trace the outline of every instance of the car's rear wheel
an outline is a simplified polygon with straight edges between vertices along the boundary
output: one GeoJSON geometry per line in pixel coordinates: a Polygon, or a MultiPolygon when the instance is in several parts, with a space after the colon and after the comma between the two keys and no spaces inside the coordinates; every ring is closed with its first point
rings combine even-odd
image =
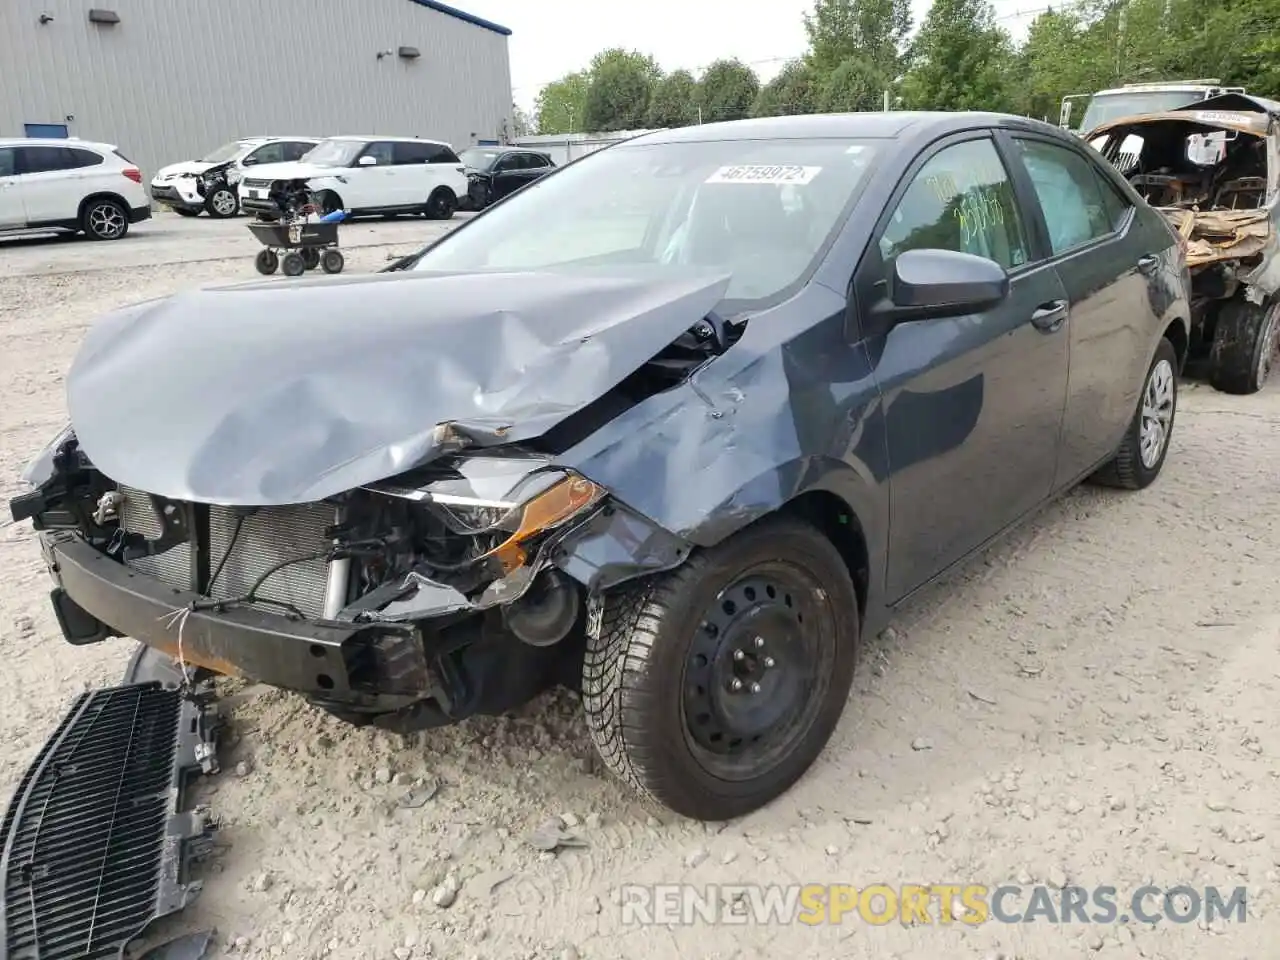
{"type": "Polygon", "coordinates": [[[1222,305],[1215,323],[1210,351],[1210,384],[1220,391],[1233,394],[1252,394],[1263,387],[1274,364],[1277,350],[1280,345],[1280,298],[1259,306],[1241,298],[1233,298],[1222,305]]]}
{"type": "Polygon", "coordinates": [[[457,208],[457,198],[451,190],[442,186],[432,193],[424,209],[424,213],[428,219],[439,220],[448,220],[452,218],[457,208]]]}
{"type": "Polygon", "coordinates": [[[205,198],[205,210],[212,219],[223,219],[233,217],[239,213],[239,200],[235,191],[226,185],[214,188],[205,198]]]}
{"type": "Polygon", "coordinates": [[[858,600],[841,555],[820,531],[798,520],[775,518],[756,524],[714,548],[690,557],[680,569],[606,593],[600,613],[589,627],[583,674],[583,700],[590,733],[606,765],[626,782],[680,814],[702,820],[723,820],[746,814],[781,795],[805,773],[827,743],[848,697],[859,630],[858,600]]]}
{"type": "Polygon", "coordinates": [[[118,201],[103,198],[91,200],[84,208],[81,220],[82,228],[89,239],[100,241],[118,240],[127,234],[129,225],[127,211],[118,201]]]}
{"type": "Polygon", "coordinates": [[[1098,484],[1132,490],[1142,489],[1151,484],[1161,472],[1167,453],[1176,414],[1178,394],[1177,359],[1176,351],[1169,339],[1162,339],[1147,373],[1134,417],[1114,458],[1098,470],[1090,479],[1098,484]]]}

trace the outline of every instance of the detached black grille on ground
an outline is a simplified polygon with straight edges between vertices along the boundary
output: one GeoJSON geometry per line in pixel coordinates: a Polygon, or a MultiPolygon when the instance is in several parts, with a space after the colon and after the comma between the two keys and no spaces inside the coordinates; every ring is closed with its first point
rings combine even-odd
{"type": "Polygon", "coordinates": [[[199,891],[200,883],[187,881],[188,863],[207,852],[213,832],[203,810],[184,810],[186,789],[213,743],[203,706],[158,683],[142,683],[82,693],[21,780],[0,826],[0,875],[3,879],[3,901],[0,905],[0,960],[91,960],[115,957],[156,918],[183,908],[199,891]]]}

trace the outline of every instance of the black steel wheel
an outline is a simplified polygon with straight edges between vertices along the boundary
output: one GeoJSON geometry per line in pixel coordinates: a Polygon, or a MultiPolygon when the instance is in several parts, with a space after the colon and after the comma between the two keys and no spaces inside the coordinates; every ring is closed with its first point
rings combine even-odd
{"type": "Polygon", "coordinates": [[[255,256],[255,267],[261,274],[266,275],[274,274],[278,267],[279,263],[279,259],[277,255],[274,251],[267,249],[263,249],[255,256]]]}
{"type": "Polygon", "coordinates": [[[321,254],[319,250],[315,248],[303,248],[300,252],[304,265],[305,270],[310,271],[315,269],[320,265],[321,259],[321,254]]]}
{"type": "Polygon", "coordinates": [[[448,220],[452,218],[457,208],[457,198],[448,187],[441,187],[432,193],[425,206],[425,214],[428,219],[437,220],[448,220]]]}
{"type": "Polygon", "coordinates": [[[286,276],[293,277],[301,276],[305,271],[305,262],[302,256],[298,252],[294,251],[286,254],[281,261],[281,270],[286,276]]]}
{"type": "Polygon", "coordinates": [[[321,269],[327,274],[338,274],[344,269],[345,259],[341,252],[335,249],[328,249],[322,254],[320,262],[321,269]]]}
{"type": "Polygon", "coordinates": [[[799,520],[779,517],[752,526],[714,548],[691,557],[677,570],[607,594],[598,628],[589,629],[583,676],[583,701],[592,737],[607,766],[632,785],[681,815],[703,820],[726,820],[755,810],[783,793],[808,770],[827,742],[842,711],[851,684],[860,613],[854,588],[840,553],[819,530],[799,520]]]}

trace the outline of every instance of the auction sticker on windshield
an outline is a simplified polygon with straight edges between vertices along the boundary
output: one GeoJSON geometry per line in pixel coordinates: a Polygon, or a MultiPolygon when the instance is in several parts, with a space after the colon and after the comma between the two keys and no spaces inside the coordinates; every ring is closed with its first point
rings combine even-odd
{"type": "Polygon", "coordinates": [[[718,168],[705,182],[709,184],[720,183],[793,184],[805,185],[812,181],[822,168],[815,166],[785,165],[735,165],[718,168]]]}

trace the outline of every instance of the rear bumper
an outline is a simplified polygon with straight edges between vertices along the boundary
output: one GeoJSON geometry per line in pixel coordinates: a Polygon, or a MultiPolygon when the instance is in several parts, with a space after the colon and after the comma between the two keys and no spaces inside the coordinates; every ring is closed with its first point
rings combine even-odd
{"type": "Polygon", "coordinates": [[[152,207],[148,204],[131,208],[129,215],[129,219],[131,223],[136,223],[147,220],[152,218],[152,207]]]}
{"type": "Polygon", "coordinates": [[[79,645],[115,636],[128,636],[175,659],[180,656],[186,664],[364,708],[397,708],[432,692],[419,638],[410,630],[384,625],[308,621],[248,608],[202,609],[197,605],[209,602],[194,592],[183,591],[133,571],[68,532],[40,533],[42,552],[56,585],[50,598],[67,642],[79,645]],[[189,613],[179,613],[194,603],[189,613]]]}

